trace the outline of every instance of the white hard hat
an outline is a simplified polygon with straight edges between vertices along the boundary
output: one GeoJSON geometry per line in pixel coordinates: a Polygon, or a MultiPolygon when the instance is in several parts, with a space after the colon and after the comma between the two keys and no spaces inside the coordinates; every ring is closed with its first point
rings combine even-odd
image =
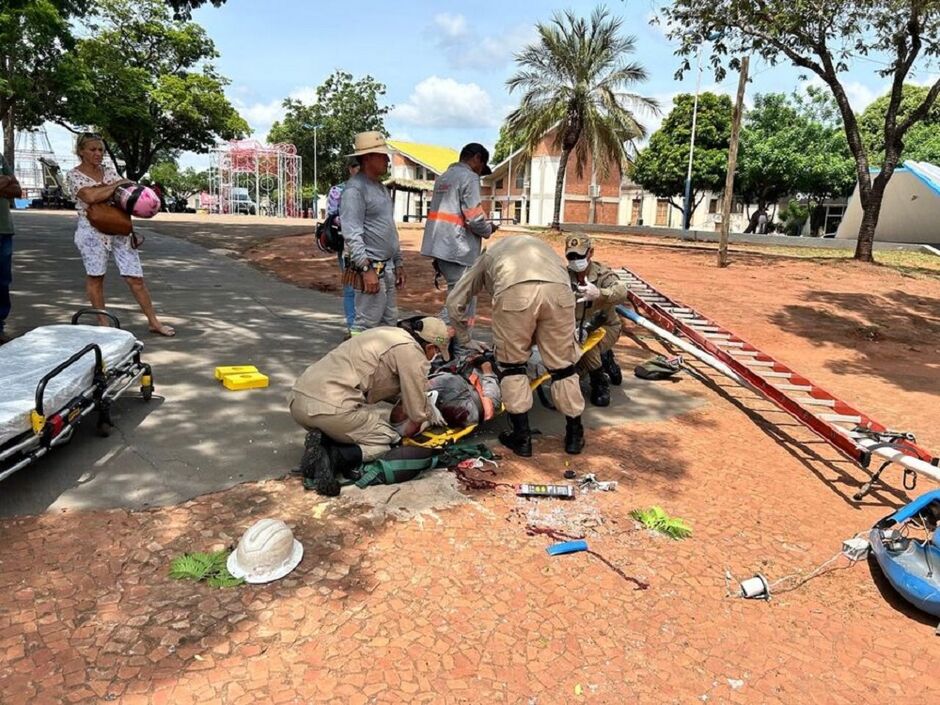
{"type": "Polygon", "coordinates": [[[243,578],[248,583],[266,583],[284,577],[298,565],[303,555],[303,547],[299,541],[295,540],[289,528],[282,520],[268,518],[260,520],[247,529],[240,540],[236,550],[229,555],[227,562],[228,571],[236,578],[243,578]]]}

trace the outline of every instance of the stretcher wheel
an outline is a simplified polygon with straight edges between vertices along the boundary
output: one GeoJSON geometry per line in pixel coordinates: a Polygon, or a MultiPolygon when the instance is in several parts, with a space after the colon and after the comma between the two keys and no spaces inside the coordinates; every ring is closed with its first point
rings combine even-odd
{"type": "Polygon", "coordinates": [[[140,391],[142,397],[145,402],[149,402],[153,396],[154,386],[151,384],[141,386],[140,391]]]}

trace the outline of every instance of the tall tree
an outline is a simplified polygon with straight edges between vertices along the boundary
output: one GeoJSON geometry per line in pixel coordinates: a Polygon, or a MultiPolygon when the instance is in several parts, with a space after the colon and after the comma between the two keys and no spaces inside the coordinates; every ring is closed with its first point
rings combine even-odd
{"type": "Polygon", "coordinates": [[[212,41],[200,26],[192,22],[173,19],[166,4],[160,0],[99,0],[99,13],[91,24],[92,36],[77,43],[76,56],[83,80],[71,86],[68,93],[69,109],[65,125],[93,125],[103,134],[116,162],[123,164],[127,178],[138,180],[157,158],[170,152],[185,150],[203,152],[221,139],[232,139],[247,134],[249,127],[223,94],[227,79],[218,74],[209,61],[218,55],[212,41]]]}
{"type": "MultiPolygon", "coordinates": [[[[660,128],[651,137],[647,146],[639,152],[632,166],[631,177],[638,184],[660,197],[667,198],[669,204],[680,211],[684,211],[681,199],[687,177],[694,97],[690,94],[680,94],[673,99],[673,107],[660,128]]],[[[692,174],[692,205],[690,217],[702,200],[705,191],[720,192],[725,183],[733,104],[728,96],[705,92],[699,96],[692,174]]]]}
{"type": "Polygon", "coordinates": [[[854,160],[862,215],[855,254],[857,260],[872,261],[873,240],[885,189],[899,161],[905,138],[912,126],[926,117],[940,92],[940,79],[934,81],[921,101],[906,116],[899,113],[905,81],[912,70],[940,54],[940,2],[929,0],[821,0],[806,2],[790,0],[716,0],[706,3],[695,0],[677,0],[662,9],[670,38],[681,42],[679,53],[685,57],[678,74],[690,69],[690,60],[707,38],[718,36],[711,44],[711,62],[719,81],[728,68],[737,68],[741,54],[757,54],[773,65],[784,60],[819,77],[830,90],[838,106],[847,139],[854,160]],[[869,55],[876,55],[887,64],[879,73],[891,80],[890,96],[882,127],[885,151],[877,176],[871,173],[872,162],[842,80],[851,63],[869,55]]]}
{"type": "Polygon", "coordinates": [[[76,0],[5,0],[0,11],[0,121],[3,127],[3,150],[8,166],[14,168],[14,136],[16,130],[36,127],[59,110],[64,89],[73,79],[67,53],[74,43],[69,20],[84,13],[87,3],[76,0]]]}
{"type": "MultiPolygon", "coordinates": [[[[934,103],[923,119],[911,126],[903,141],[903,149],[899,158],[899,162],[906,160],[925,161],[933,163],[940,163],[940,104],[934,103]]],[[[872,160],[877,163],[884,159],[885,147],[884,122],[891,100],[891,93],[880,97],[867,107],[859,117],[859,128],[872,160]]],[[[905,118],[925,100],[929,91],[927,87],[910,84],[904,84],[902,91],[902,98],[897,110],[899,119],[905,118]]]]}
{"type": "Polygon", "coordinates": [[[356,79],[349,73],[338,69],[317,88],[317,100],[311,105],[304,105],[300,100],[287,98],[283,104],[286,109],[286,116],[271,127],[267,138],[269,143],[288,142],[294,144],[303,159],[304,181],[313,182],[315,154],[316,158],[318,184],[314,184],[315,193],[323,194],[332,185],[346,180],[349,176],[342,156],[351,152],[356,132],[375,131],[385,132],[384,117],[392,107],[381,103],[387,87],[369,75],[356,79]]]}
{"type": "Polygon", "coordinates": [[[175,19],[189,19],[191,15],[192,10],[196,9],[210,1],[213,6],[218,7],[224,4],[227,0],[166,0],[167,4],[173,9],[175,19]]]}
{"type": "Polygon", "coordinates": [[[500,128],[499,133],[492,157],[492,163],[498,164],[508,157],[511,153],[525,144],[526,140],[524,135],[510,131],[507,124],[505,122],[500,128]]]}
{"type": "MultiPolygon", "coordinates": [[[[764,208],[789,195],[805,198],[813,208],[825,199],[847,195],[855,184],[854,165],[837,112],[834,116],[825,95],[811,91],[806,98],[778,93],[755,96],[754,108],[747,114],[741,141],[741,154],[738,165],[736,190],[746,202],[764,208]]],[[[748,233],[756,224],[758,210],[751,217],[748,233]]]]}
{"type": "Polygon", "coordinates": [[[597,7],[588,21],[569,11],[556,14],[550,22],[536,24],[539,40],[516,55],[517,73],[506,82],[511,93],[518,90],[523,93],[519,106],[507,118],[507,131],[524,136],[529,152],[548,134],[554,130],[554,146],[561,150],[555,193],[553,227],[558,227],[561,219],[561,203],[567,166],[571,153],[575,155],[577,172],[580,178],[590,157],[601,173],[606,173],[613,164],[619,168],[626,157],[625,144],[646,134],[644,126],[637,120],[634,110],[658,111],[656,101],[625,90],[647,79],[647,72],[640,63],[624,61],[635,50],[635,38],[621,34],[623,22],[611,16],[605,8],[597,7]]]}
{"type": "Polygon", "coordinates": [[[155,183],[160,183],[168,193],[179,198],[187,199],[196,193],[209,190],[209,176],[207,171],[197,171],[191,166],[180,171],[178,164],[175,159],[153,163],[149,171],[150,180],[155,183]]]}

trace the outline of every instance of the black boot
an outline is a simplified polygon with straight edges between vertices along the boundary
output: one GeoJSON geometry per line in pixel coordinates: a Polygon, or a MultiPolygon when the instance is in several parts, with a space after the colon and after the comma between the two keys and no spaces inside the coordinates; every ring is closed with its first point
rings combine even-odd
{"type": "Polygon", "coordinates": [[[341,475],[351,480],[358,480],[361,475],[362,453],[360,446],[353,444],[340,444],[335,442],[330,444],[328,450],[333,470],[336,475],[341,475]]]}
{"type": "Polygon", "coordinates": [[[600,407],[607,407],[610,403],[610,393],[608,377],[602,367],[590,372],[590,398],[592,405],[600,407]]]}
{"type": "Polygon", "coordinates": [[[322,435],[319,430],[310,430],[305,437],[304,450],[299,466],[291,470],[291,474],[300,475],[305,478],[313,478],[314,474],[314,467],[319,458],[322,435]]]}
{"type": "Polygon", "coordinates": [[[585,444],[584,435],[584,431],[580,416],[576,417],[566,417],[565,451],[569,454],[580,454],[585,444]]]}
{"type": "Polygon", "coordinates": [[[613,350],[608,350],[601,355],[602,367],[607,374],[611,385],[620,386],[622,382],[622,371],[614,356],[613,350]]]}
{"type": "Polygon", "coordinates": [[[303,484],[306,489],[313,489],[320,495],[333,497],[340,495],[340,485],[336,478],[331,457],[331,442],[328,436],[322,435],[320,443],[307,448],[301,463],[302,471],[304,478],[303,484]]]}
{"type": "Polygon", "coordinates": [[[532,457],[531,435],[527,413],[509,414],[512,429],[509,431],[505,431],[499,434],[499,439],[502,444],[508,447],[517,455],[523,457],[532,457]]]}

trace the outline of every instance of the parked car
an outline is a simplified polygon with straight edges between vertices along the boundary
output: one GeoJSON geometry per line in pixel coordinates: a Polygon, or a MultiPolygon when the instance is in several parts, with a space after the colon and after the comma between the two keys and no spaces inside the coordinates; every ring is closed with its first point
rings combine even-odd
{"type": "Polygon", "coordinates": [[[232,213],[238,213],[252,215],[257,214],[257,204],[251,198],[247,188],[232,188],[232,213]]]}

